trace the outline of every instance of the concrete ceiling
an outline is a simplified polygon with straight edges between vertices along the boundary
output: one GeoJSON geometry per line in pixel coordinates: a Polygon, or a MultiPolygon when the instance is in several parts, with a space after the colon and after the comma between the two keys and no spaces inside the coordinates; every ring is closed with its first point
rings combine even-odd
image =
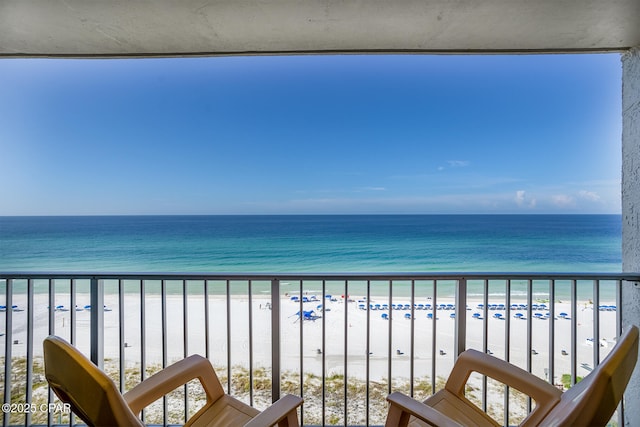
{"type": "Polygon", "coordinates": [[[0,0],[0,57],[59,56],[65,57],[104,56],[108,57],[255,54],[390,52],[425,52],[430,53],[620,51],[640,45],[640,0],[287,0],[0,0]]]}

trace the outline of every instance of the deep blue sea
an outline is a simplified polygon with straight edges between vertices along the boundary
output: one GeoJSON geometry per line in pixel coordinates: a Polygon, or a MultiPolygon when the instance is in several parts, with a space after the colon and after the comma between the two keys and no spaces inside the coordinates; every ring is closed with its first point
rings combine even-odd
{"type": "Polygon", "coordinates": [[[0,271],[147,272],[312,272],[319,273],[372,272],[621,272],[621,215],[297,215],[293,216],[99,216],[77,217],[0,217],[0,271]]]}

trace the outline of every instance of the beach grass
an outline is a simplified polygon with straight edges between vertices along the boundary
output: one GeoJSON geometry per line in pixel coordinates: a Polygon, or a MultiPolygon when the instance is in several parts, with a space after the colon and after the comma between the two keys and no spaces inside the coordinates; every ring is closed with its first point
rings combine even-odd
{"type": "MultiPolygon", "coordinates": [[[[329,374],[325,379],[313,374],[305,374],[301,385],[299,373],[288,371],[281,376],[281,394],[303,395],[305,399],[303,413],[305,425],[366,425],[367,417],[370,424],[379,425],[384,423],[388,409],[386,398],[389,392],[389,380],[367,381],[355,378],[349,378],[345,387],[345,377],[341,374],[329,374]]],[[[230,393],[237,398],[262,410],[271,405],[271,372],[269,368],[255,368],[252,373],[244,367],[234,366],[231,371],[230,393]]],[[[12,382],[11,403],[32,403],[38,407],[48,403],[49,396],[42,357],[34,358],[32,366],[32,395],[28,398],[26,394],[26,358],[18,357],[12,359],[12,382]]],[[[195,379],[185,387],[180,387],[166,396],[167,408],[167,424],[182,424],[207,402],[201,385],[195,379]],[[187,395],[187,408],[185,409],[185,391],[187,395]]],[[[504,412],[503,397],[504,387],[489,382],[488,395],[496,397],[487,406],[488,414],[498,420],[502,419],[504,412]]],[[[510,423],[519,422],[526,416],[526,396],[512,389],[510,393],[510,423]]],[[[164,415],[163,402],[161,398],[144,410],[144,422],[151,424],[162,424],[164,415]]],[[[416,399],[423,400],[432,394],[431,378],[421,377],[413,380],[413,392],[416,399]]],[[[140,382],[140,365],[125,368],[125,390],[129,390],[140,382]]],[[[117,384],[119,380],[120,368],[117,360],[109,359],[105,361],[105,372],[117,384]]],[[[482,408],[481,388],[470,383],[466,389],[467,398],[482,408]]],[[[391,382],[391,390],[410,394],[411,385],[408,379],[394,378],[391,382]]],[[[31,414],[31,423],[36,424],[47,424],[47,411],[36,411],[31,414]]],[[[216,367],[221,382],[226,389],[228,384],[227,367],[216,367]]],[[[24,424],[25,413],[12,413],[9,420],[10,424],[24,424]]],[[[69,414],[55,413],[53,418],[55,423],[69,423],[69,414]]],[[[161,365],[153,364],[145,368],[145,378],[161,370],[161,365]]],[[[436,390],[443,389],[446,379],[439,376],[436,381],[436,390]]],[[[55,395],[52,402],[59,402],[55,395]]]]}

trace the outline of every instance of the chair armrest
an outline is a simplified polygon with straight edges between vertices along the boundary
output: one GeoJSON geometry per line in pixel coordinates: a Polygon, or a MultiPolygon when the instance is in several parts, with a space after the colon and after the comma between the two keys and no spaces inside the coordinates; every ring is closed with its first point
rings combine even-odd
{"type": "Polygon", "coordinates": [[[386,398],[391,404],[386,422],[385,427],[406,427],[409,420],[409,416],[413,416],[427,423],[428,425],[442,427],[461,427],[461,425],[435,409],[424,404],[410,397],[398,392],[394,392],[386,398]]]}
{"type": "Polygon", "coordinates": [[[159,372],[146,379],[129,391],[122,395],[134,414],[138,415],[142,409],[168,393],[194,379],[198,378],[206,394],[207,398],[207,402],[213,402],[223,395],[224,391],[210,362],[201,356],[197,355],[192,355],[171,365],[159,372]]]}
{"type": "Polygon", "coordinates": [[[453,393],[460,395],[463,391],[468,378],[473,371],[488,376],[520,391],[528,395],[538,402],[549,400],[559,400],[562,392],[547,382],[532,374],[522,369],[503,360],[475,350],[471,349],[462,353],[457,360],[450,374],[446,388],[453,393]]]}
{"type": "Polygon", "coordinates": [[[492,378],[529,396],[536,402],[536,406],[526,419],[534,417],[541,417],[554,407],[560,400],[562,392],[551,384],[528,372],[503,360],[475,350],[471,349],[462,353],[457,360],[444,387],[452,393],[458,396],[463,396],[466,383],[471,373],[476,372],[492,378]]]}
{"type": "Polygon", "coordinates": [[[246,424],[245,427],[259,427],[272,426],[277,424],[282,427],[299,427],[299,424],[297,414],[297,409],[303,402],[302,398],[292,395],[285,395],[246,424]]]}

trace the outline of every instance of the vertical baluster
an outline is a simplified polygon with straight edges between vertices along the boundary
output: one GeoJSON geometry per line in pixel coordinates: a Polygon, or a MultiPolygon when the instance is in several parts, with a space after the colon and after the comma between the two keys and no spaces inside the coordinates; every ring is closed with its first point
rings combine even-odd
{"type": "Polygon", "coordinates": [[[125,392],[125,354],[125,333],[124,300],[124,281],[121,279],[118,280],[118,290],[119,324],[119,388],[121,393],[125,392]]]}
{"type": "MultiPolygon", "coordinates": [[[[533,349],[532,341],[533,339],[533,333],[532,326],[530,321],[527,321],[527,352],[526,356],[527,368],[527,372],[531,372],[533,368],[532,366],[533,360],[531,356],[531,352],[533,349]]],[[[527,282],[527,290],[530,286],[533,290],[533,284],[529,285],[532,282],[530,278],[527,282]]],[[[528,399],[528,403],[527,406],[530,407],[531,403],[531,399],[528,399]]],[[[531,409],[528,410],[531,412],[531,409]]]]}
{"type": "Polygon", "coordinates": [[[549,375],[548,379],[551,384],[555,383],[554,379],[555,371],[555,280],[551,279],[549,282],[550,289],[549,290],[550,299],[549,297],[550,320],[549,343],[549,358],[548,365],[549,363],[548,371],[549,375]]]}
{"type": "Polygon", "coordinates": [[[595,368],[600,362],[600,313],[598,308],[600,304],[599,291],[599,281],[594,279],[593,284],[593,330],[594,334],[593,357],[593,367],[595,368]]]}
{"type": "MultiPolygon", "coordinates": [[[[483,352],[486,353],[488,352],[488,307],[489,285],[488,279],[484,279],[483,284],[483,352]]],[[[483,374],[482,381],[483,385],[482,400],[482,407],[484,412],[487,412],[487,389],[488,385],[487,376],[483,374]]]]}
{"type": "MultiPolygon", "coordinates": [[[[33,379],[33,366],[34,350],[33,346],[34,334],[34,298],[33,279],[28,279],[27,284],[27,356],[26,389],[25,393],[26,403],[32,403],[33,379]]],[[[29,426],[31,423],[31,414],[29,411],[25,417],[25,425],[29,426]]]]}
{"type": "Polygon", "coordinates": [[[348,425],[348,373],[347,369],[348,367],[348,315],[349,299],[348,282],[346,279],[344,286],[345,290],[344,325],[344,386],[343,395],[344,409],[344,421],[345,425],[348,425]]]}
{"type": "Polygon", "coordinates": [[[322,327],[322,335],[321,339],[322,347],[321,349],[322,353],[321,358],[322,368],[322,414],[323,426],[324,422],[326,413],[326,358],[326,308],[326,282],[324,279],[322,282],[323,308],[322,327]]]}
{"type": "MultiPolygon", "coordinates": [[[[188,346],[189,348],[188,341],[189,334],[188,327],[188,294],[187,289],[188,283],[186,280],[182,280],[183,298],[183,356],[184,358],[188,357],[189,353],[188,346]]],[[[189,416],[188,384],[184,384],[184,418],[185,422],[188,420],[189,416]]]]}
{"type": "Polygon", "coordinates": [[[232,374],[231,369],[232,365],[231,354],[231,304],[230,285],[230,281],[228,278],[226,281],[226,309],[227,337],[226,335],[227,343],[227,393],[231,395],[231,380],[232,374]]]}
{"type": "MultiPolygon", "coordinates": [[[[72,345],[76,345],[76,283],[76,279],[71,278],[70,281],[70,341],[72,345]]],[[[75,417],[72,412],[69,416],[69,424],[72,425],[75,423],[75,417]]]]}
{"type": "Polygon", "coordinates": [[[104,281],[93,276],[90,281],[91,291],[90,289],[91,309],[91,359],[99,368],[104,369],[104,281]]]}
{"type": "Polygon", "coordinates": [[[618,337],[622,335],[622,293],[621,289],[622,285],[622,281],[618,280],[616,283],[616,336],[618,337]]]}
{"type": "MultiPolygon", "coordinates": [[[[622,300],[621,302],[622,294],[621,288],[622,286],[622,280],[617,280],[615,286],[616,284],[616,337],[620,337],[622,333],[622,300]]],[[[618,416],[618,425],[624,425],[624,400],[622,398],[617,410],[618,416]]],[[[594,306],[594,310],[596,309],[594,306]]]]}
{"type": "Polygon", "coordinates": [[[574,278],[571,282],[571,286],[570,290],[571,296],[571,386],[575,385],[577,380],[576,376],[577,370],[577,282],[574,278]]]}
{"type": "MultiPolygon", "coordinates": [[[[299,364],[300,392],[300,396],[304,397],[304,368],[303,357],[304,359],[303,350],[304,335],[303,330],[304,317],[303,296],[304,295],[303,288],[303,280],[299,280],[299,299],[298,303],[299,309],[298,315],[299,327],[299,364]]],[[[304,425],[304,411],[302,407],[300,414],[301,416],[301,425],[304,425]]]]}
{"type": "Polygon", "coordinates": [[[210,356],[210,320],[209,301],[208,280],[204,279],[204,290],[203,288],[204,295],[204,310],[205,332],[205,355],[208,360],[210,356]]]}
{"type": "Polygon", "coordinates": [[[432,394],[436,393],[436,352],[437,342],[436,338],[437,328],[436,324],[437,318],[437,280],[433,280],[432,299],[432,320],[431,324],[432,328],[432,338],[431,357],[432,361],[431,372],[431,386],[432,394]]]}
{"type": "Polygon", "coordinates": [[[271,358],[272,364],[272,401],[275,402],[280,398],[280,389],[281,367],[280,363],[281,359],[280,355],[281,345],[281,336],[280,313],[281,309],[280,304],[280,280],[274,277],[271,281],[271,318],[272,340],[272,354],[271,358]]]}
{"type": "MultiPolygon", "coordinates": [[[[548,346],[549,350],[547,374],[548,375],[547,379],[552,385],[554,382],[553,378],[554,376],[555,335],[555,284],[554,280],[549,280],[549,339],[548,346]]],[[[530,412],[532,408],[532,402],[530,398],[528,400],[528,411],[530,412]]],[[[532,367],[528,365],[528,371],[532,372],[532,367]]]]}
{"type": "Polygon", "coordinates": [[[454,353],[454,357],[456,358],[466,349],[466,317],[467,295],[467,278],[459,278],[457,282],[455,300],[455,332],[454,353]]]}
{"type": "MultiPolygon", "coordinates": [[[[55,279],[49,279],[49,310],[48,314],[49,320],[49,335],[55,335],[55,279]]],[[[54,398],[52,389],[49,386],[48,391],[48,403],[52,403],[54,398]]],[[[48,412],[47,417],[47,425],[51,426],[53,422],[53,414],[50,412],[48,412]]]]}
{"type": "MultiPolygon", "coordinates": [[[[511,318],[507,313],[505,321],[505,361],[510,362],[510,326],[511,318]]],[[[504,415],[504,424],[508,426],[509,424],[509,409],[510,387],[506,384],[504,388],[505,392],[504,415]]],[[[505,306],[506,310],[510,310],[511,292],[511,280],[507,278],[506,282],[505,297],[505,306]]],[[[529,350],[527,357],[530,358],[532,353],[529,350]]]]}
{"type": "Polygon", "coordinates": [[[532,306],[533,304],[533,282],[530,278],[527,282],[527,343],[527,347],[528,367],[531,362],[533,327],[533,310],[532,306]]]}
{"type": "Polygon", "coordinates": [[[366,352],[365,375],[366,398],[365,405],[365,425],[369,426],[370,410],[369,408],[370,404],[370,336],[371,331],[370,324],[370,303],[371,299],[370,284],[370,280],[367,280],[366,297],[366,352]]]}
{"type": "Polygon", "coordinates": [[[411,280],[411,313],[410,336],[410,396],[413,397],[414,395],[414,362],[415,352],[414,348],[415,340],[415,280],[411,280]]]}
{"type": "MultiPolygon", "coordinates": [[[[162,340],[161,338],[162,346],[162,369],[165,369],[167,365],[167,310],[166,303],[167,305],[166,294],[166,281],[162,278],[161,283],[161,324],[162,340]]],[[[162,396],[163,416],[163,423],[165,427],[167,426],[168,420],[168,404],[166,395],[162,396]]]]}
{"type": "MultiPolygon", "coordinates": [[[[6,280],[5,299],[6,308],[5,315],[5,326],[6,330],[5,335],[5,356],[4,379],[5,383],[4,396],[4,404],[11,404],[12,385],[11,382],[12,358],[13,330],[12,319],[13,311],[12,307],[13,303],[13,279],[10,278],[6,280]]],[[[3,412],[3,425],[8,426],[10,422],[11,412],[3,412]]]]}
{"type": "Polygon", "coordinates": [[[76,279],[70,279],[70,323],[71,321],[70,328],[70,341],[72,345],[76,345],[76,284],[76,279]]]}
{"type": "Polygon", "coordinates": [[[392,352],[393,341],[392,340],[393,336],[392,332],[393,328],[393,302],[393,287],[392,280],[389,280],[389,306],[388,329],[388,387],[388,395],[392,392],[392,352]]]}
{"type": "Polygon", "coordinates": [[[253,364],[253,325],[252,302],[252,281],[248,279],[248,309],[249,347],[249,403],[252,407],[254,403],[254,387],[253,364]]]}
{"type": "MultiPolygon", "coordinates": [[[[140,369],[141,377],[141,383],[146,377],[146,318],[145,289],[145,280],[141,278],[140,285],[140,347],[141,345],[140,351],[141,365],[140,369]]],[[[144,421],[145,416],[145,412],[144,408],[141,412],[140,418],[144,421]]]]}

